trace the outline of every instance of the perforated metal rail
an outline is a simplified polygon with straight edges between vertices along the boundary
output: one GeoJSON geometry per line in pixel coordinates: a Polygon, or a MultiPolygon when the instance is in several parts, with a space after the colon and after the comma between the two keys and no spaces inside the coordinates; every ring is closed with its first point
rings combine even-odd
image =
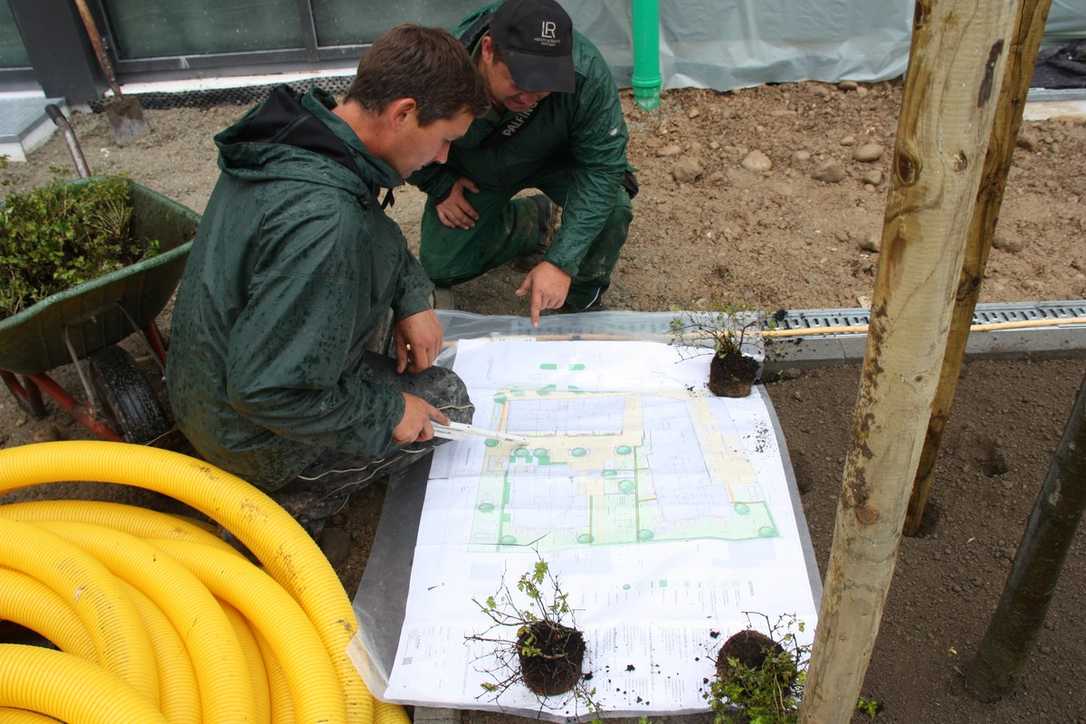
{"type": "MultiPolygon", "coordinates": [[[[1082,317],[1086,317],[1086,300],[1066,300],[1062,301],[1014,303],[996,303],[978,304],[973,317],[973,324],[981,324],[1082,317]]],[[[859,327],[857,333],[865,333],[863,329],[871,320],[867,309],[825,309],[799,310],[788,312],[776,325],[778,329],[811,329],[816,335],[819,328],[838,327],[859,327]]]]}
{"type": "MultiPolygon", "coordinates": [[[[866,344],[866,326],[870,320],[869,309],[800,309],[785,313],[776,323],[776,329],[810,331],[806,334],[767,341],[765,366],[768,371],[790,367],[818,366],[863,358],[866,344]],[[836,328],[837,334],[818,334],[821,329],[836,328]],[[850,334],[847,327],[856,327],[856,334],[850,334]]],[[[968,357],[1011,357],[1025,355],[1051,356],[1086,353],[1086,324],[1075,323],[1061,326],[1036,326],[1014,329],[994,329],[971,333],[966,351],[968,357]]],[[[1024,322],[1031,323],[1086,317],[1086,299],[1039,302],[978,304],[972,322],[977,325],[1024,322]]]]}

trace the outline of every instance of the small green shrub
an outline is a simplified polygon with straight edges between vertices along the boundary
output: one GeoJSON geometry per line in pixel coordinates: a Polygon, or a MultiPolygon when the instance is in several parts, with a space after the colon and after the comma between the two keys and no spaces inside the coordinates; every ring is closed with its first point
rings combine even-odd
{"type": "Polygon", "coordinates": [[[158,241],[133,239],[131,233],[132,206],[126,180],[118,176],[91,181],[81,185],[70,185],[57,181],[25,193],[8,195],[0,208],[0,317],[10,316],[46,297],[157,254],[160,250],[158,241]]]}
{"type": "MultiPolygon", "coordinates": [[[[748,628],[743,633],[754,632],[767,643],[755,658],[757,663],[727,655],[729,643],[725,643],[717,655],[717,677],[712,680],[705,696],[714,715],[714,724],[796,724],[805,689],[812,644],[801,644],[797,635],[805,630],[805,623],[792,614],[781,615],[774,624],[765,614],[756,614],[765,620],[767,635],[756,631],[748,620],[748,628]]],[[[877,699],[860,696],[855,709],[873,720],[882,711],[882,704],[877,699]]]]}

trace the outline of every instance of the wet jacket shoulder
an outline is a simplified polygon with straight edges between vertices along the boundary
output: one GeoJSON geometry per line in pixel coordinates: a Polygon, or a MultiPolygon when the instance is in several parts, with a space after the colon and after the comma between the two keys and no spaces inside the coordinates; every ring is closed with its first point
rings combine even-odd
{"type": "Polygon", "coordinates": [[[281,86],[267,100],[217,137],[221,172],[200,226],[175,303],[167,376],[172,405],[182,430],[207,459],[263,487],[273,487],[292,477],[328,447],[361,455],[379,455],[390,448],[391,432],[403,413],[403,398],[393,387],[370,381],[361,362],[366,337],[390,305],[399,319],[429,308],[430,281],[409,251],[397,226],[383,214],[376,197],[381,188],[396,186],[401,180],[387,164],[369,154],[352,130],[330,111],[335,101],[318,91],[299,98],[281,86]]]}
{"type": "MultiPolygon", "coordinates": [[[[545,258],[571,274],[575,274],[590,244],[603,227],[615,204],[616,192],[628,167],[626,151],[628,135],[617,88],[608,66],[596,47],[584,36],[574,30],[573,53],[577,85],[573,93],[553,93],[539,103],[530,121],[510,139],[493,144],[485,143],[495,130],[508,124],[513,114],[492,115],[476,118],[466,135],[454,143],[445,166],[434,164],[411,176],[409,180],[435,199],[443,199],[457,178],[464,175],[481,185],[496,188],[530,187],[532,176],[555,164],[570,168],[571,183],[564,206],[561,227],[545,258]]],[[[464,19],[454,34],[468,41],[480,34],[467,32],[497,5],[490,5],[464,19]]]]}

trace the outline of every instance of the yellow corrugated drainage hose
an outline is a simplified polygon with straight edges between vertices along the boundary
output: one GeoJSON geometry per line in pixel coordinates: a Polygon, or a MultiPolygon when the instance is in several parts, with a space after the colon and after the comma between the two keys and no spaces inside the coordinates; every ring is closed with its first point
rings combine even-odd
{"type": "Polygon", "coordinates": [[[409,722],[402,708],[373,700],[346,653],[356,628],[353,609],[333,569],[305,531],[268,496],[238,478],[201,461],[169,451],[120,443],[69,440],[0,450],[0,493],[38,484],[68,481],[128,484],[169,495],[208,515],[233,533],[264,566],[262,572],[232,548],[193,521],[122,505],[84,501],[48,501],[0,506],[0,615],[39,632],[65,652],[0,643],[0,722],[45,721],[39,714],[68,721],[273,722],[352,722],[388,724],[409,722]]]}

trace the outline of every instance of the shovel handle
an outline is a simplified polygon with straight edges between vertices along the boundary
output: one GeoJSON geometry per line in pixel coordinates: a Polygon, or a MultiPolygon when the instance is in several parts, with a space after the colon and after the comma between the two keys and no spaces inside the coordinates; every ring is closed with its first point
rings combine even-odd
{"type": "Polygon", "coordinates": [[[96,55],[98,62],[115,97],[121,98],[122,96],[119,86],[116,82],[112,66],[104,47],[94,19],[85,0],[73,0],[80,15],[96,55]]]}

